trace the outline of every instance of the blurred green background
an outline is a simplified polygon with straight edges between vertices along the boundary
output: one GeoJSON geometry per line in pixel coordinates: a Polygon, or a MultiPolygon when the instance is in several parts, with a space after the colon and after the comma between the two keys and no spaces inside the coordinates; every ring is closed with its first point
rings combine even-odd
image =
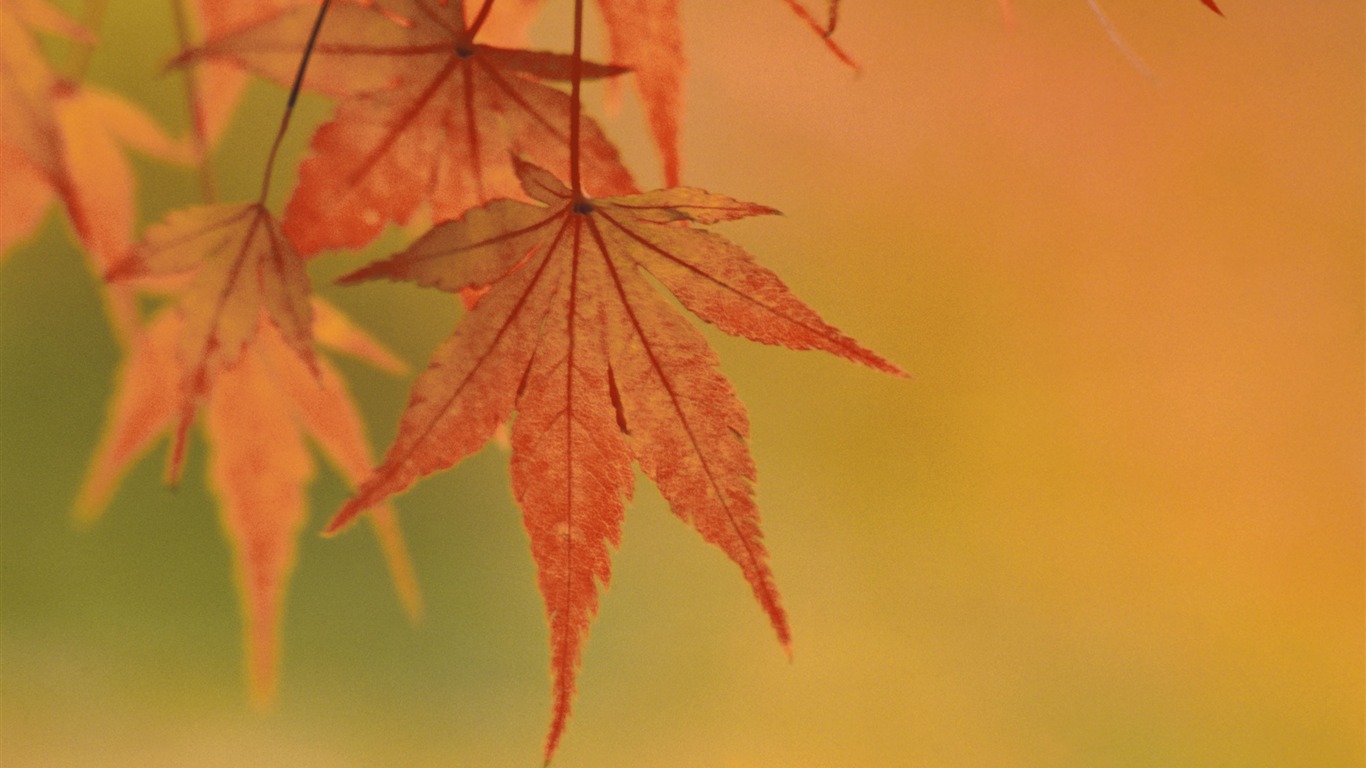
{"type": "MultiPolygon", "coordinates": [[[[1153,76],[1127,61],[1083,3],[1018,2],[1012,27],[993,2],[844,2],[838,38],[863,64],[857,76],[841,66],[774,0],[684,2],[690,61],[684,181],[780,208],[787,216],[724,227],[835,324],[912,372],[913,381],[894,380],[824,356],[758,347],[708,331],[752,415],[767,543],[793,625],[796,658],[788,664],[736,569],[672,517],[644,478],[586,654],[575,709],[556,766],[1360,766],[1363,761],[1363,256],[1366,225],[1362,3],[1224,2],[1225,20],[1191,0],[1111,0],[1105,9],[1153,76]]],[[[365,528],[330,541],[305,534],[287,603],[278,707],[264,717],[248,709],[230,562],[203,479],[201,440],[179,492],[160,487],[163,445],[133,471],[99,524],[79,532],[68,509],[98,435],[117,354],[68,226],[55,214],[0,270],[0,764],[10,766],[536,766],[550,708],[547,636],[528,549],[498,447],[423,483],[397,502],[429,606],[420,628],[405,622],[365,528]]],[[[181,80],[156,74],[175,43],[162,3],[111,3],[90,79],[125,91],[177,131],[186,124],[181,80]]],[[[418,366],[458,315],[448,296],[401,285],[330,286],[330,279],[402,244],[398,231],[365,253],[329,256],[312,265],[318,287],[418,366]]],[[[283,95],[256,85],[217,160],[225,200],[253,195],[283,95]]],[[[379,445],[391,438],[409,384],[343,361],[379,445]]],[[[193,176],[139,160],[144,223],[198,195],[193,176]]],[[[647,186],[660,179],[631,98],[606,123],[647,186]]],[[[326,105],[309,98],[289,140],[277,200],[326,105]]],[[[311,528],[318,531],[346,494],[326,473],[314,484],[311,528]]],[[[569,36],[551,20],[539,28],[541,44],[565,50],[569,36]]]]}

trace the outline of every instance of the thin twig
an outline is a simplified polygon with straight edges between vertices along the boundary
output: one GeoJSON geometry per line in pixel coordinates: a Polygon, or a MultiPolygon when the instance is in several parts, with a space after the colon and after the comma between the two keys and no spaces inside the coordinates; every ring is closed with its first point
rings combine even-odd
{"type": "Polygon", "coordinates": [[[574,15],[571,86],[570,156],[571,189],[576,200],[583,199],[580,172],[580,137],[582,62],[583,0],[575,0],[574,15]]]}
{"type": "Polygon", "coordinates": [[[284,136],[288,128],[307,68],[324,20],[332,0],[324,0],[316,17],[291,88],[281,123],[268,157],[264,173],[258,204],[264,204],[268,196],[275,162],[284,136]]]}
{"type": "Polygon", "coordinates": [[[476,36],[487,19],[495,0],[485,0],[475,17],[468,27],[467,34],[471,40],[476,36]]]}

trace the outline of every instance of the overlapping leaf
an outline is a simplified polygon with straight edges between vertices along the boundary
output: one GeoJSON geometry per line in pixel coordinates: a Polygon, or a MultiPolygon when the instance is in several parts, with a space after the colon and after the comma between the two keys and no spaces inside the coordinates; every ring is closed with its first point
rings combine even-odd
{"type": "MultiPolygon", "coordinates": [[[[232,546],[244,621],[248,676],[254,701],[267,704],[275,687],[281,608],[296,554],[296,540],[307,513],[305,489],[315,470],[303,435],[310,435],[337,470],[353,487],[368,475],[372,462],[368,442],[343,380],[325,360],[319,358],[316,371],[310,368],[270,322],[263,318],[251,346],[234,365],[218,373],[207,397],[205,427],[209,447],[209,481],[220,502],[220,518],[232,546]]],[[[187,372],[179,359],[186,321],[175,311],[162,311],[138,337],[122,367],[109,408],[108,423],[76,503],[78,518],[90,523],[102,512],[124,472],[160,438],[174,432],[181,409],[178,400],[165,394],[183,389],[187,372]]],[[[390,370],[402,369],[400,363],[335,309],[315,299],[313,317],[320,342],[390,370]]],[[[405,610],[414,618],[421,614],[421,598],[392,510],[383,506],[371,520],[405,610]]]]}
{"type": "MultiPolygon", "coordinates": [[[[68,82],[53,71],[39,49],[30,28],[43,29],[89,43],[90,34],[38,0],[6,0],[0,4],[0,156],[7,171],[0,178],[0,205],[5,212],[0,223],[0,256],[33,233],[53,201],[60,201],[96,272],[107,270],[132,244],[136,215],[136,178],[125,155],[129,147],[156,158],[182,164],[192,160],[188,142],[170,139],[155,121],[124,98],[89,85],[68,82]]],[[[106,292],[106,301],[117,335],[126,339],[137,325],[132,293],[114,286],[106,292]]]]}
{"type": "Polygon", "coordinates": [[[302,261],[269,212],[261,204],[227,204],[177,210],[148,229],[142,242],[106,275],[113,283],[152,278],[184,277],[190,281],[180,297],[178,309],[183,319],[176,348],[177,359],[185,373],[180,388],[180,416],[168,474],[174,482],[183,463],[186,434],[201,400],[210,392],[218,375],[235,365],[258,333],[264,313],[305,366],[316,368],[311,332],[312,320],[309,281],[302,261]]]}
{"type": "Polygon", "coordinates": [[[645,109],[651,132],[662,159],[666,186],[677,186],[680,175],[679,137],[683,87],[686,71],[678,0],[598,0],[607,27],[612,60],[630,68],[645,109]]]}
{"type": "Polygon", "coordinates": [[[486,290],[418,378],[396,438],[380,467],[331,523],[333,530],[432,472],[451,466],[483,445],[514,412],[511,467],[514,493],[522,506],[551,629],[556,701],[545,754],[553,753],[569,710],[583,641],[597,605],[597,584],[610,580],[610,549],[618,544],[623,507],[632,494],[631,462],[635,461],[659,488],[676,514],[737,563],[785,647],[790,636],[758,527],[746,413],[701,335],[650,288],[646,272],[660,282],[689,310],[728,333],[797,349],[820,349],[892,374],[899,370],[827,324],[741,248],[696,226],[774,212],[697,189],[681,188],[605,199],[577,200],[551,173],[520,161],[517,167],[526,194],[541,204],[499,200],[433,230],[404,252],[345,277],[346,283],[379,278],[408,281],[449,291],[486,290]]]}
{"type": "MultiPolygon", "coordinates": [[[[313,154],[301,165],[298,185],[285,210],[284,230],[305,255],[330,247],[356,247],[371,241],[388,222],[404,223],[426,202],[437,220],[448,220],[489,199],[517,195],[519,189],[508,158],[514,151],[561,172],[568,168],[569,96],[540,81],[569,78],[571,57],[555,54],[502,49],[478,43],[466,23],[461,2],[434,4],[413,0],[354,1],[333,3],[313,53],[306,87],[339,98],[335,116],[313,136],[313,154]]],[[[195,55],[213,60],[231,60],[280,83],[290,82],[316,13],[315,7],[287,8],[247,27],[209,39],[195,55]]],[[[580,152],[586,185],[597,194],[618,194],[635,189],[613,146],[591,120],[584,123],[580,152]]],[[[585,78],[618,74],[622,69],[589,64],[582,69],[585,78]]]]}

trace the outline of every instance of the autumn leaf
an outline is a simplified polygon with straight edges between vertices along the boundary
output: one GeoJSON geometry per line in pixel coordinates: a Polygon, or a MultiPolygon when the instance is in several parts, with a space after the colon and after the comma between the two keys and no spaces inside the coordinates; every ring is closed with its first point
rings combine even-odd
{"type": "Polygon", "coordinates": [[[177,210],[147,229],[144,240],[106,274],[110,282],[128,282],[152,278],[184,277],[191,281],[181,294],[177,309],[183,319],[176,347],[176,357],[184,372],[180,388],[180,416],[167,473],[173,483],[178,477],[183,463],[186,436],[200,401],[209,394],[218,376],[238,363],[248,345],[255,339],[264,314],[304,365],[316,370],[311,331],[310,287],[302,259],[282,233],[273,216],[262,205],[254,203],[204,206],[177,210]]]}
{"type": "MultiPolygon", "coordinates": [[[[75,232],[90,257],[95,273],[102,273],[124,254],[132,243],[136,217],[136,179],[125,152],[130,148],[167,162],[186,164],[193,159],[188,143],[170,138],[152,118],[123,98],[93,86],[69,82],[53,72],[25,24],[30,24],[89,42],[89,34],[42,3],[31,0],[7,0],[0,5],[0,153],[8,170],[0,184],[0,203],[7,213],[0,227],[0,255],[33,233],[52,201],[60,201],[75,232]]],[[[131,293],[116,286],[105,291],[106,306],[117,334],[126,341],[136,329],[136,310],[131,293]]]]}
{"type": "Polygon", "coordinates": [[[610,550],[619,543],[624,504],[632,495],[632,460],[640,465],[680,517],[737,563],[785,648],[791,638],[760,534],[746,412],[701,334],[653,290],[645,274],[663,284],[686,308],[729,334],[797,349],[820,349],[889,373],[901,371],[828,325],[740,247],[696,226],[771,213],[771,209],[688,187],[594,200],[578,199],[549,172],[519,161],[516,166],[526,194],[541,205],[500,199],[434,229],[400,254],[342,278],[346,284],[384,277],[452,291],[487,289],[416,381],[394,443],[384,460],[328,527],[332,531],[430,473],[452,466],[481,447],[513,413],[511,472],[514,494],[521,504],[551,628],[554,710],[546,747],[547,760],[554,751],[569,712],[583,642],[597,606],[597,584],[610,581],[610,550]]]}
{"type": "MultiPolygon", "coordinates": [[[[287,581],[295,562],[297,537],[307,515],[305,489],[315,470],[303,435],[310,435],[341,476],[354,487],[369,473],[372,462],[368,441],[342,378],[320,357],[317,372],[309,368],[271,323],[263,320],[253,343],[237,364],[221,372],[207,398],[205,426],[209,448],[208,479],[220,503],[220,518],[232,548],[243,616],[248,675],[253,699],[259,706],[270,702],[276,683],[280,620],[287,581]]],[[[99,517],[125,472],[161,438],[174,432],[181,411],[177,399],[165,395],[180,390],[186,373],[178,357],[185,321],[176,311],[162,311],[136,340],[121,368],[104,433],[74,507],[79,520],[88,524],[99,517]]],[[[388,371],[400,363],[335,309],[316,299],[313,312],[318,338],[326,345],[363,358],[388,371]]],[[[405,611],[413,618],[421,615],[421,597],[392,509],[383,506],[371,521],[405,611]]]]}
{"type": "Polygon", "coordinates": [[[666,186],[677,186],[680,174],[679,136],[683,85],[686,69],[678,0],[597,0],[607,28],[612,60],[629,68],[644,106],[651,133],[662,159],[666,186]]]}
{"type": "Polygon", "coordinates": [[[0,138],[0,166],[8,169],[0,188],[0,209],[5,212],[0,218],[0,259],[4,258],[11,248],[31,236],[36,230],[52,204],[54,197],[51,185],[39,169],[32,164],[27,156],[0,138]]]}
{"type": "MultiPolygon", "coordinates": [[[[333,4],[314,49],[306,87],[340,99],[334,117],[312,137],[313,154],[300,167],[299,182],[284,212],[284,230],[304,255],[332,247],[357,247],[371,241],[388,222],[404,223],[426,202],[437,220],[448,220],[489,199],[517,195],[520,190],[508,158],[514,151],[559,171],[568,168],[568,95],[540,81],[568,79],[572,58],[558,54],[502,49],[474,42],[477,30],[466,24],[460,3],[433,5],[413,0],[377,0],[373,2],[340,2],[333,4]]],[[[316,7],[286,8],[254,25],[206,41],[203,48],[180,59],[231,60],[279,83],[290,83],[316,14],[316,7]]],[[[581,148],[586,184],[600,195],[634,191],[634,186],[614,147],[594,123],[585,122],[581,148]]],[[[588,64],[583,76],[598,78],[620,73],[622,68],[588,64]]]]}
{"type": "Polygon", "coordinates": [[[131,245],[135,216],[136,189],[133,174],[124,155],[125,148],[134,148],[152,157],[181,164],[191,160],[187,143],[169,138],[155,121],[125,99],[92,86],[69,82],[54,73],[25,24],[31,23],[88,42],[89,34],[44,4],[29,0],[7,0],[0,4],[0,118],[0,142],[24,160],[29,175],[39,175],[64,204],[74,228],[102,271],[131,245]]]}

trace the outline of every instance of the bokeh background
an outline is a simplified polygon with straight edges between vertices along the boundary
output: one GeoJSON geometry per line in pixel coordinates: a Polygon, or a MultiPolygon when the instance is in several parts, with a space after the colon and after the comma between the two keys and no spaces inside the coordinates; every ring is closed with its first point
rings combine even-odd
{"type": "MultiPolygon", "coordinates": [[[[725,227],[831,321],[914,373],[901,381],[819,355],[764,348],[709,333],[752,414],[766,536],[796,635],[789,664],[735,568],[672,517],[643,477],[580,678],[580,698],[555,765],[756,768],[839,766],[1361,766],[1363,759],[1363,220],[1364,212],[1363,3],[1223,0],[1223,20],[1192,0],[1112,0],[1103,5],[1146,71],[1117,48],[1084,2],[1018,2],[1009,26],[994,2],[845,1],[837,37],[863,65],[857,76],[839,64],[774,0],[684,2],[691,65],[685,135],[685,181],[780,208],[787,216],[725,227]]],[[[366,529],[331,540],[305,534],[287,606],[278,707],[266,716],[248,708],[230,561],[203,479],[201,441],[178,493],[160,487],[163,445],[134,470],[100,523],[78,531],[68,510],[98,433],[117,355],[67,224],[55,215],[0,270],[0,764],[24,766],[536,766],[550,707],[546,629],[504,456],[496,446],[421,485],[398,501],[429,609],[421,627],[406,624],[366,529]]],[[[175,45],[164,3],[111,3],[90,78],[125,90],[176,130],[186,123],[180,80],[155,74],[175,45]]],[[[405,242],[399,231],[365,253],[331,256],[312,265],[319,286],[418,366],[458,315],[449,297],[398,284],[336,289],[327,280],[405,242]]],[[[277,88],[256,86],[217,161],[226,198],[251,196],[283,99],[277,88]]],[[[409,383],[344,362],[378,442],[391,437],[409,383]]],[[[142,162],[144,222],[197,195],[192,175],[142,162]]],[[[647,184],[660,177],[631,98],[606,122],[647,184]]],[[[346,495],[341,482],[325,474],[314,484],[311,530],[318,530],[346,495]]],[[[327,106],[309,98],[288,143],[291,169],[327,106]]],[[[567,49],[563,2],[536,32],[543,45],[567,49]]]]}

